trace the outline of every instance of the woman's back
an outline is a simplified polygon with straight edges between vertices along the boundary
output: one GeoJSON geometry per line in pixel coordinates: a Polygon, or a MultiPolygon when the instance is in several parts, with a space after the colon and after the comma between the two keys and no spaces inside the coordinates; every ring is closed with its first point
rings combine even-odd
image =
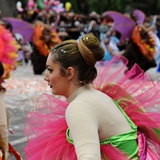
{"type": "MultiPolygon", "coordinates": [[[[99,139],[102,140],[120,134],[130,131],[131,131],[131,127],[122,113],[110,97],[103,93],[92,88],[86,89],[86,87],[81,87],[69,98],[69,101],[73,101],[70,104],[68,109],[66,110],[70,110],[70,113],[78,112],[80,114],[84,112],[84,113],[88,113],[88,118],[90,118],[90,116],[97,121],[97,127],[99,135],[99,139]]],[[[78,114],[75,115],[78,116],[78,114]]],[[[84,122],[83,120],[82,124],[84,122]]]]}

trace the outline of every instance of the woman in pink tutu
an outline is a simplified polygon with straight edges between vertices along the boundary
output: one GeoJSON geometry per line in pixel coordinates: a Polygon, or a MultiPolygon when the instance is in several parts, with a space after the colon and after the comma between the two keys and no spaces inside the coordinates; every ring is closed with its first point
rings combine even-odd
{"type": "Polygon", "coordinates": [[[28,138],[28,142],[24,150],[25,154],[27,160],[114,160],[123,160],[127,159],[142,160],[158,160],[160,153],[158,149],[160,146],[160,114],[158,109],[154,110],[160,102],[159,94],[160,88],[159,84],[154,84],[149,78],[147,74],[143,75],[143,71],[136,65],[129,71],[125,75],[123,74],[126,69],[127,61],[123,56],[115,56],[105,68],[99,68],[99,73],[95,67],[96,62],[102,60],[104,55],[104,51],[97,39],[93,34],[85,34],[79,41],[73,40],[64,41],[55,46],[51,51],[47,59],[46,66],[47,72],[44,78],[50,87],[53,95],[58,95],[66,97],[66,101],[54,97],[44,93],[39,99],[36,112],[30,112],[26,118],[25,123],[25,132],[28,138]],[[110,70],[115,61],[123,62],[123,65],[110,75],[110,70]]]}

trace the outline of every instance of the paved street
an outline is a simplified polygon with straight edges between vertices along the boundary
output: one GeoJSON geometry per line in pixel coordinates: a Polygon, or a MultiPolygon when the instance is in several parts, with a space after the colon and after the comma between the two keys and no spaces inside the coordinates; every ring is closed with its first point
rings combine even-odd
{"type": "MultiPolygon", "coordinates": [[[[26,143],[26,138],[24,134],[24,118],[28,112],[28,111],[32,111],[35,110],[36,103],[37,99],[41,94],[45,92],[50,93],[50,90],[46,83],[43,79],[44,74],[39,76],[33,74],[32,69],[30,65],[22,65],[24,66],[19,66],[16,70],[12,72],[11,77],[10,79],[6,80],[6,85],[7,91],[5,97],[5,101],[7,109],[10,111],[10,130],[14,133],[9,135],[9,140],[10,142],[17,151],[19,151],[23,158],[24,160],[23,148],[25,147],[26,143]]],[[[152,77],[156,80],[160,80],[160,75],[154,72],[155,71],[149,71],[152,73],[152,77]]],[[[10,160],[15,160],[14,156],[10,156],[10,160]]],[[[115,66],[116,67],[112,69],[114,70],[119,65],[115,66]]]]}
{"type": "MultiPolygon", "coordinates": [[[[47,92],[49,93],[49,88],[43,78],[44,75],[37,75],[35,76],[32,71],[32,69],[30,65],[26,66],[25,65],[23,66],[19,66],[16,70],[11,73],[11,75],[10,79],[6,80],[6,84],[7,91],[5,97],[5,102],[6,106],[10,113],[10,127],[9,127],[13,134],[9,134],[9,140],[10,142],[17,151],[22,155],[22,156],[24,160],[23,148],[25,147],[26,143],[26,137],[24,134],[24,118],[28,112],[35,109],[37,99],[42,93],[47,92]]],[[[14,156],[10,156],[10,160],[15,160],[14,156]]]]}

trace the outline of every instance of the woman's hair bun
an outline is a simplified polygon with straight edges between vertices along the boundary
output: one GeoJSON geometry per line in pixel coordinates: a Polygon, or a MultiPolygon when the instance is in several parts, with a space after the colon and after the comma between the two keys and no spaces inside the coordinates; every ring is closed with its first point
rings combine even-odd
{"type": "Polygon", "coordinates": [[[86,62],[89,66],[94,66],[94,64],[98,61],[102,60],[104,56],[104,50],[100,43],[99,44],[99,40],[91,33],[87,34],[86,34],[79,40],[78,45],[79,50],[82,56],[86,62]]]}

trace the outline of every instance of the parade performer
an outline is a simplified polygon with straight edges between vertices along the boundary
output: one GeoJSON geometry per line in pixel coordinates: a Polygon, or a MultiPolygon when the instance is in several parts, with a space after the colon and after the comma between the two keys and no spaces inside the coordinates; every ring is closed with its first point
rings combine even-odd
{"type": "Polygon", "coordinates": [[[18,56],[17,52],[19,47],[19,46],[17,43],[17,42],[10,32],[10,31],[6,29],[3,25],[0,25],[0,159],[7,160],[8,160],[8,152],[12,154],[16,157],[17,160],[21,160],[21,158],[18,152],[14,150],[14,149],[8,141],[8,136],[9,118],[9,113],[7,109],[5,108],[4,99],[4,94],[6,90],[3,86],[3,84],[4,80],[10,77],[10,74],[16,66],[16,60],[18,56]]]}
{"type": "Polygon", "coordinates": [[[54,46],[60,42],[61,42],[61,40],[56,32],[49,26],[39,22],[35,26],[33,37],[33,54],[31,56],[31,62],[32,60],[34,74],[42,74],[44,72],[46,63],[46,60],[50,51],[54,46]]]}
{"type": "Polygon", "coordinates": [[[155,37],[152,32],[152,31],[149,30],[152,28],[148,28],[148,29],[143,25],[139,25],[134,28],[131,39],[125,50],[124,54],[122,55],[125,57],[129,60],[129,63],[127,65],[129,71],[136,62],[144,71],[144,72],[151,68],[156,67],[156,63],[154,57],[155,51],[155,47],[156,41],[155,37]]]}
{"type": "Polygon", "coordinates": [[[102,72],[102,68],[95,68],[95,63],[103,59],[104,51],[97,39],[93,34],[85,34],[79,41],[73,40],[67,40],[57,45],[51,50],[46,62],[47,72],[44,77],[51,89],[53,95],[60,95],[66,97],[67,101],[44,93],[39,99],[36,112],[30,112],[27,116],[25,122],[25,133],[28,138],[28,142],[24,150],[25,154],[27,160],[43,159],[52,160],[82,160],[86,159],[99,160],[123,160],[127,159],[142,160],[158,160],[160,153],[155,154],[153,149],[149,148],[151,143],[157,152],[160,144],[160,114],[158,110],[155,112],[152,111],[160,101],[159,97],[160,85],[152,82],[147,74],[143,74],[143,71],[136,65],[124,75],[123,73],[126,68],[127,63],[127,59],[121,56],[114,56],[102,72]],[[109,72],[115,60],[119,60],[123,65],[110,75],[109,72]],[[134,75],[135,79],[129,79],[134,75]]]}

